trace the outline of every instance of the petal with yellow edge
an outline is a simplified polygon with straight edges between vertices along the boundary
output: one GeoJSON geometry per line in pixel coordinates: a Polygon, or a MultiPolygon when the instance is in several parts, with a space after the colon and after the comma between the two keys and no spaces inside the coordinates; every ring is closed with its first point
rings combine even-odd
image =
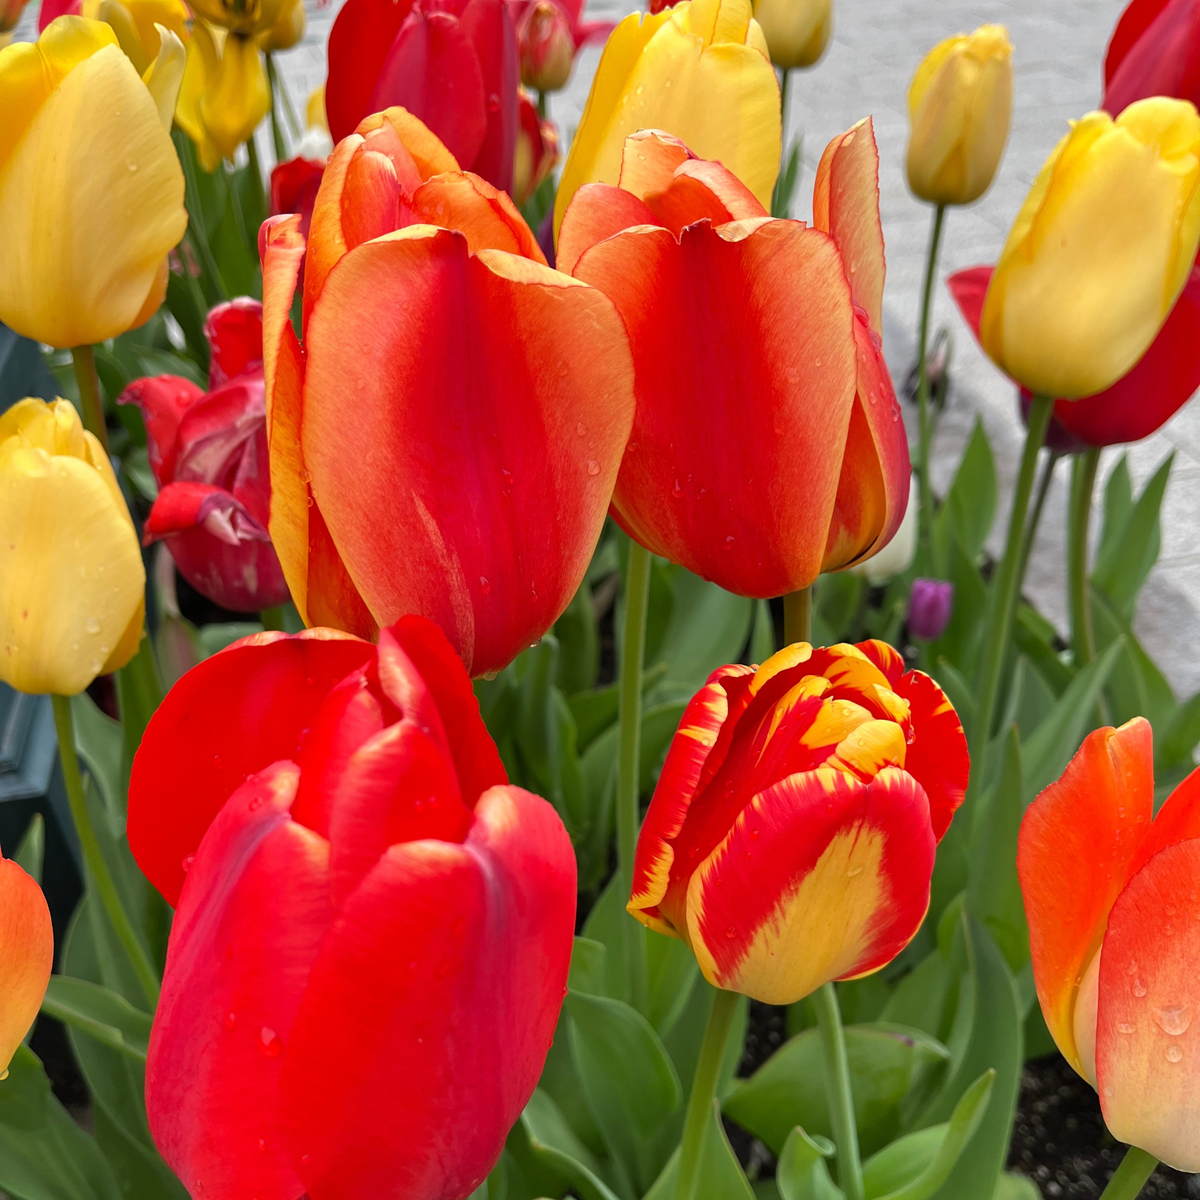
{"type": "Polygon", "coordinates": [[[4,984],[0,999],[0,1081],[6,1076],[9,1063],[37,1016],[51,973],[54,945],[50,914],[40,887],[16,862],[0,857],[0,963],[4,963],[4,984]]]}

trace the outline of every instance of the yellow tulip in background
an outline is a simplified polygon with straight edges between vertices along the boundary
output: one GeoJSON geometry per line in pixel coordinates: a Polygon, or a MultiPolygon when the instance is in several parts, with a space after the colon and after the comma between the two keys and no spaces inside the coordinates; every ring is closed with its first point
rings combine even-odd
{"type": "Polygon", "coordinates": [[[285,4],[279,9],[274,24],[265,32],[259,35],[259,44],[264,51],[271,52],[287,50],[297,44],[303,36],[306,28],[306,15],[303,0],[291,0],[291,4],[285,4]]]}
{"type": "Polygon", "coordinates": [[[555,207],[555,232],[576,189],[587,183],[617,184],[625,138],[641,128],[659,129],[679,138],[700,158],[718,161],[735,173],[767,208],[779,168],[781,132],[779,87],[761,28],[752,17],[750,0],[686,0],[655,15],[630,14],[617,26],[606,43],[579,126],[564,165],[555,207]]]}
{"type": "Polygon", "coordinates": [[[991,279],[982,314],[980,337],[985,351],[1002,370],[1034,393],[1071,398],[1103,391],[1132,368],[1150,346],[1184,286],[1200,244],[1200,117],[1191,102],[1155,96],[1128,106],[1115,121],[1105,112],[1092,112],[1075,123],[1046,161],[1015,221],[991,279]]]}
{"type": "Polygon", "coordinates": [[[959,34],[938,44],[920,64],[909,87],[908,100],[910,123],[907,169],[910,188],[916,196],[933,204],[968,204],[979,198],[991,184],[1006,145],[1012,110],[1012,47],[1005,27],[985,24],[969,35],[959,34]]]}
{"type": "Polygon", "coordinates": [[[293,8],[297,0],[195,0],[189,5],[195,15],[210,24],[232,32],[253,36],[265,34],[274,29],[283,16],[293,8]]]}
{"type": "Polygon", "coordinates": [[[86,688],[96,676],[124,665],[135,654],[142,633],[145,575],[136,533],[106,453],[92,434],[85,432],[71,403],[25,399],[0,415],[0,679],[20,691],[72,695],[86,688]]]}
{"type": "Polygon", "coordinates": [[[70,15],[51,22],[36,43],[13,44],[0,51],[0,257],[0,320],[22,335],[64,348],[104,341],[148,320],[164,298],[168,278],[167,255],[187,229],[183,176],[169,132],[185,56],[178,37],[167,32],[143,82],[107,24],[70,15]]]}
{"type": "Polygon", "coordinates": [[[769,49],[771,61],[784,70],[813,66],[825,52],[832,33],[833,19],[833,0],[755,0],[754,16],[761,28],[769,49]]]}
{"type": "Polygon", "coordinates": [[[85,17],[105,22],[114,30],[120,47],[130,59],[138,73],[143,75],[159,54],[161,42],[157,27],[161,26],[175,34],[185,46],[189,37],[187,26],[189,12],[181,0],[84,0],[81,13],[85,17]]]}
{"type": "Polygon", "coordinates": [[[0,49],[10,43],[12,36],[12,31],[15,27],[25,6],[26,0],[0,0],[0,49]]]}

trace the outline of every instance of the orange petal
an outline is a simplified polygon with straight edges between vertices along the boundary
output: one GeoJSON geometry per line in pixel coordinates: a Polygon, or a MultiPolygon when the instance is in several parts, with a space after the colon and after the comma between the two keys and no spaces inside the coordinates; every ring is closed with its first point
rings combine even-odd
{"type": "Polygon", "coordinates": [[[411,205],[416,220],[464,233],[471,253],[487,248],[506,251],[545,265],[546,259],[533,233],[509,197],[479,176],[466,172],[435,176],[420,186],[412,196],[411,205]]]}
{"type": "Polygon", "coordinates": [[[1158,811],[1130,866],[1130,875],[1134,874],[1152,857],[1168,846],[1186,840],[1200,837],[1200,769],[1185,778],[1173,791],[1158,811]]]}
{"type": "Polygon", "coordinates": [[[678,167],[695,157],[682,140],[661,130],[642,129],[627,137],[624,144],[618,182],[621,189],[643,201],[650,195],[663,192],[670,186],[678,167]]]}
{"type": "Polygon", "coordinates": [[[415,164],[422,180],[426,180],[437,174],[462,170],[460,164],[438,137],[418,118],[402,106],[393,106],[381,112],[370,115],[361,122],[356,132],[365,135],[387,123],[392,127],[415,164]]]}
{"type": "Polygon", "coordinates": [[[394,230],[399,226],[401,205],[405,197],[395,165],[389,156],[363,145],[352,157],[347,167],[343,191],[340,200],[342,238],[347,250],[394,230]]]}
{"type": "Polygon", "coordinates": [[[605,184],[586,184],[576,192],[564,216],[559,233],[556,261],[557,269],[573,275],[579,257],[590,247],[630,227],[659,224],[654,214],[639,199],[623,189],[605,184]]]}
{"type": "Polygon", "coordinates": [[[0,1077],[6,1074],[10,1060],[36,1018],[49,980],[53,956],[53,935],[49,911],[40,887],[16,862],[0,857],[0,961],[3,965],[3,989],[0,993],[0,1077]]]}

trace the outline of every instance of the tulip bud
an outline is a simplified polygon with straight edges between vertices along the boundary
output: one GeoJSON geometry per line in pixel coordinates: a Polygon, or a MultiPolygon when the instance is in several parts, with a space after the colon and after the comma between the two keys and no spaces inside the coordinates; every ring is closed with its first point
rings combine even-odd
{"type": "Polygon", "coordinates": [[[824,54],[831,36],[833,23],[832,0],[755,0],[754,16],[761,28],[769,48],[771,61],[783,70],[813,66],[824,54]]]}
{"type": "MultiPolygon", "coordinates": [[[[16,25],[20,18],[27,0],[0,0],[0,37],[10,32],[16,25]]],[[[6,43],[0,42],[0,46],[6,43]]]]}
{"type": "Polygon", "coordinates": [[[952,612],[954,587],[950,582],[926,578],[917,578],[913,582],[907,619],[908,630],[911,635],[925,641],[933,641],[940,637],[948,624],[952,612]]]}
{"type": "Polygon", "coordinates": [[[534,194],[559,160],[559,146],[557,130],[553,122],[539,118],[536,106],[523,90],[520,95],[519,121],[516,154],[514,164],[512,198],[519,207],[523,206],[534,194]]]}
{"type": "Polygon", "coordinates": [[[970,35],[956,35],[938,44],[917,68],[908,93],[910,132],[907,160],[909,186],[917,197],[935,204],[968,204],[979,198],[991,184],[1007,141],[1012,107],[1012,47],[1004,26],[985,24],[970,35]]]}
{"type": "Polygon", "coordinates": [[[141,636],[145,574],[134,528],[108,458],[95,436],[85,431],[71,403],[24,399],[0,416],[0,678],[19,691],[71,695],[85,689],[98,674],[115,670],[132,658],[141,636]]]}
{"type": "Polygon", "coordinates": [[[569,78],[574,59],[575,46],[568,19],[555,0],[536,0],[526,11],[517,30],[521,83],[527,87],[544,92],[559,90],[565,86],[569,78]]]}
{"type": "Polygon", "coordinates": [[[980,339],[985,351],[1001,369],[1033,393],[1073,399],[1103,391],[1130,370],[1150,347],[1187,282],[1200,242],[1200,117],[1191,102],[1157,97],[1132,104],[1115,119],[1096,111],[1075,122],[1044,165],[1014,223],[988,287],[981,318],[980,339]]]}
{"type": "Polygon", "coordinates": [[[0,1082],[7,1076],[9,1063],[36,1018],[46,991],[53,960],[53,933],[49,911],[40,887],[15,861],[0,857],[0,963],[4,963],[4,984],[0,994],[0,1082]]]}
{"type": "Polygon", "coordinates": [[[264,51],[270,52],[286,50],[297,44],[303,37],[306,26],[306,15],[303,0],[292,0],[280,8],[274,24],[264,33],[259,36],[259,44],[264,51]]]}

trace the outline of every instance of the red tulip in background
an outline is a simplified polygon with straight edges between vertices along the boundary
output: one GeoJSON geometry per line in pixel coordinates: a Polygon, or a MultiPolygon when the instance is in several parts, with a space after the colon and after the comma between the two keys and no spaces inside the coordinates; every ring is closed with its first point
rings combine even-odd
{"type": "MultiPolygon", "coordinates": [[[[1090,446],[1099,447],[1141,440],[1158,430],[1190,399],[1200,385],[1200,260],[1192,270],[1184,289],[1154,342],[1139,361],[1127,374],[1102,393],[1074,400],[1058,399],[1053,416],[1066,432],[1090,446]]],[[[980,315],[993,267],[981,266],[960,271],[948,278],[947,284],[967,323],[978,338],[980,315]]]]}
{"type": "Polygon", "coordinates": [[[462,165],[503,191],[510,192],[517,133],[518,61],[514,27],[507,0],[348,0],[337,16],[329,37],[326,106],[329,129],[336,144],[352,132],[367,115],[395,106],[403,107],[427,125],[462,165]]]}
{"type": "Polygon", "coordinates": [[[1200,107],[1200,0],[1134,0],[1123,12],[1110,41],[1105,61],[1105,91],[1102,108],[1114,116],[1135,101],[1157,95],[1186,99],[1200,107]]]}
{"type": "Polygon", "coordinates": [[[821,573],[863,560],[886,544],[898,528],[908,499],[910,470],[905,432],[879,340],[885,256],[878,207],[878,156],[869,118],[832,141],[821,159],[814,186],[814,225],[772,218],[737,178],[720,164],[699,160],[676,138],[645,130],[626,140],[619,186],[584,185],[570,204],[560,229],[557,266],[610,295],[630,332],[636,372],[637,410],[613,500],[614,517],[639,543],[738,594],[769,598],[806,587],[821,573]]]}
{"type": "Polygon", "coordinates": [[[226,609],[248,613],[285,603],[290,594],[268,532],[270,493],[262,361],[262,310],[259,302],[244,297],[213,308],[204,329],[211,347],[210,392],[177,375],[138,379],[126,389],[117,402],[137,405],[146,423],[150,464],[160,489],[143,530],[146,544],[164,538],[182,575],[199,591],[226,609]]]}
{"type": "Polygon", "coordinates": [[[523,206],[548,176],[560,157],[557,130],[553,122],[539,117],[536,105],[523,89],[519,92],[520,118],[514,168],[512,197],[517,206],[523,206]]]}
{"type": "Polygon", "coordinates": [[[299,157],[277,164],[272,170],[270,180],[270,205],[271,215],[299,214],[301,218],[300,229],[301,236],[307,237],[316,198],[327,161],[299,157]]]}
{"type": "Polygon", "coordinates": [[[534,90],[551,91],[562,89],[568,81],[576,53],[585,43],[604,39],[616,27],[614,22],[581,21],[584,0],[511,0],[510,5],[516,26],[521,82],[534,90]]]}
{"type": "Polygon", "coordinates": [[[431,622],[411,616],[380,633],[378,648],[330,630],[256,635],[203,662],[180,680],[151,720],[132,767],[128,837],[141,869],[177,909],[146,1068],[147,1109],[156,1145],[193,1195],[219,1200],[461,1200],[483,1181],[539,1078],[565,990],[574,927],[576,868],[569,836],[549,803],[509,784],[460,661],[431,622]]]}

